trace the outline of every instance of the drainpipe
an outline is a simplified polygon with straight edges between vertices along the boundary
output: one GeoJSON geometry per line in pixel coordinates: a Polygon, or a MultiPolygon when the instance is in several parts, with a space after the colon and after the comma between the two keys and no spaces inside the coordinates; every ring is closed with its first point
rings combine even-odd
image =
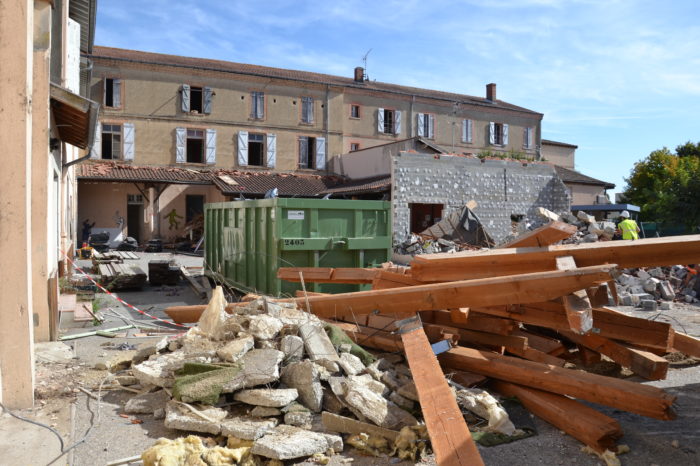
{"type": "MultiPolygon", "coordinates": [[[[328,174],[329,169],[330,153],[329,124],[329,114],[330,110],[329,101],[329,96],[330,90],[328,84],[326,84],[325,102],[324,121],[324,128],[326,143],[326,159],[325,170],[328,174]]],[[[340,153],[343,153],[343,148],[341,147],[340,153]]]]}

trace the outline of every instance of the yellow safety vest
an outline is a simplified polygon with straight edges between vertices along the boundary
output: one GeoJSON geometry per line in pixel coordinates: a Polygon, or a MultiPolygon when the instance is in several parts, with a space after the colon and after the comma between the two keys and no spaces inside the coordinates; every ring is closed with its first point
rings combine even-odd
{"type": "Polygon", "coordinates": [[[618,225],[622,233],[622,239],[625,240],[630,240],[630,239],[634,240],[639,239],[637,229],[638,229],[637,225],[635,221],[630,219],[625,219],[618,225]]]}

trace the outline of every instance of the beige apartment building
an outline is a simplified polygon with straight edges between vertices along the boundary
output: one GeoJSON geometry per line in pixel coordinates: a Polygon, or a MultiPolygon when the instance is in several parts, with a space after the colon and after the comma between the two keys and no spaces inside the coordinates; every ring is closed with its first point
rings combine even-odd
{"type": "Polygon", "coordinates": [[[501,154],[533,159],[539,158],[542,114],[498,100],[495,84],[488,84],[483,98],[366,80],[362,67],[345,77],[316,73],[96,46],[88,57],[92,65],[91,98],[102,103],[97,141],[90,156],[95,165],[107,165],[112,168],[85,167],[79,178],[80,218],[97,222],[95,229],[119,230],[140,240],[185,234],[184,224],[196,214],[204,203],[232,197],[260,197],[265,193],[251,188],[236,190],[242,178],[268,178],[257,186],[275,186],[272,177],[292,176],[303,188],[279,191],[282,196],[318,195],[309,190],[321,178],[324,186],[332,185],[327,162],[334,156],[417,136],[456,155],[501,154]],[[188,186],[186,182],[169,183],[167,170],[198,171],[207,182],[188,186]],[[164,215],[174,210],[182,219],[178,228],[163,228],[164,215]]]}

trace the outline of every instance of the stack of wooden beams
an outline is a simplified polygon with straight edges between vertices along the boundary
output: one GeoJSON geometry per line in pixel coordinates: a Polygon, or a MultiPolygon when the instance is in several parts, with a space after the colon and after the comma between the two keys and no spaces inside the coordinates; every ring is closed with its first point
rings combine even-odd
{"type": "Polygon", "coordinates": [[[672,407],[675,397],[655,387],[569,368],[574,360],[584,367],[600,361],[603,356],[647,379],[664,379],[669,368],[663,354],[676,351],[700,358],[700,340],[674,331],[669,324],[628,316],[608,306],[617,299],[613,276],[618,268],[661,266],[700,262],[700,235],[653,239],[550,246],[570,235],[572,230],[555,221],[500,249],[417,256],[410,268],[391,265],[376,269],[280,268],[278,276],[284,280],[314,282],[370,284],[372,290],[334,295],[311,293],[295,298],[298,306],[341,326],[354,340],[366,347],[389,351],[404,350],[412,371],[429,433],[439,464],[482,464],[472,440],[454,438],[453,432],[467,432],[457,404],[445,401],[449,389],[442,370],[470,378],[467,373],[488,377],[494,390],[508,396],[517,396],[529,410],[599,452],[614,450],[622,431],[617,421],[576,400],[584,400],[662,420],[675,418],[672,407]],[[436,358],[428,345],[445,339],[457,343],[436,358]],[[406,328],[405,319],[419,314],[421,325],[406,328]],[[459,419],[460,426],[446,426],[446,419],[459,419]]]}
{"type": "Polygon", "coordinates": [[[111,263],[97,265],[100,278],[100,283],[106,288],[110,290],[135,289],[142,289],[146,282],[147,275],[140,267],[122,264],[111,263]]]}
{"type": "Polygon", "coordinates": [[[92,261],[94,265],[106,263],[122,263],[126,260],[138,260],[139,256],[132,252],[128,251],[109,251],[101,253],[97,250],[93,250],[92,255],[92,261]]]}

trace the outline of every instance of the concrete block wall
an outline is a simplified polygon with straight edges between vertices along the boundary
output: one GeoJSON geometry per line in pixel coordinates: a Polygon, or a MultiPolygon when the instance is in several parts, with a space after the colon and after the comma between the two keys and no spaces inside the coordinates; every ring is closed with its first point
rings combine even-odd
{"type": "Polygon", "coordinates": [[[511,215],[523,215],[536,221],[536,207],[543,207],[556,212],[569,210],[570,200],[566,187],[556,174],[552,166],[544,164],[523,163],[518,161],[486,160],[454,156],[435,156],[402,152],[392,160],[392,199],[394,240],[402,243],[410,234],[410,203],[443,204],[443,217],[455,210],[460,210],[469,200],[474,200],[479,204],[475,211],[489,233],[497,243],[503,241],[511,232],[511,215]]]}

